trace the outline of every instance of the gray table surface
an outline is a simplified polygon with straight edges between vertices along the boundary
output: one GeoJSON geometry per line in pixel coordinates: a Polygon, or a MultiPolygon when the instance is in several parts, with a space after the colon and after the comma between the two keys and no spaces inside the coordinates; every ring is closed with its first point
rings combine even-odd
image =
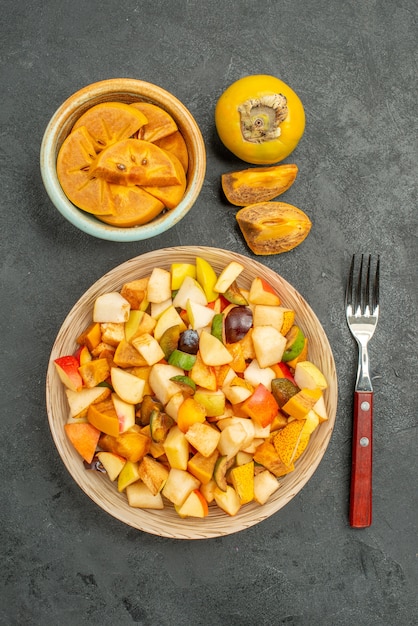
{"type": "Polygon", "coordinates": [[[237,625],[417,625],[417,217],[417,6],[415,0],[346,0],[235,2],[184,0],[74,2],[3,0],[0,16],[1,152],[1,310],[2,364],[1,387],[0,624],[237,625]],[[103,511],[80,490],[65,469],[51,439],[45,407],[45,375],[52,343],[68,311],[85,290],[107,271],[134,256],[166,246],[202,244],[232,250],[253,258],[235,224],[235,211],[221,198],[220,174],[244,167],[221,147],[214,128],[214,106],[222,91],[234,80],[251,73],[274,74],[290,84],[301,97],[308,117],[304,137],[287,162],[296,162],[300,170],[297,181],[282,199],[301,208],[312,218],[313,228],[305,242],[290,253],[260,259],[294,285],[313,307],[325,329],[333,349],[339,377],[339,404],[335,428],[328,450],[310,482],[285,508],[259,525],[225,538],[191,542],[161,538],[129,528],[103,511]],[[39,169],[39,147],[51,113],[72,93],[91,82],[112,77],[131,77],[153,82],[174,93],[195,114],[207,147],[207,174],[200,197],[190,213],[169,232],[145,242],[121,244],[99,240],[79,232],[56,212],[43,189],[39,169]],[[381,254],[381,319],[370,347],[375,395],[374,465],[374,521],[369,529],[353,530],[348,523],[352,396],[356,365],[356,348],[346,326],[343,305],[347,269],[353,252],[381,254]]]}

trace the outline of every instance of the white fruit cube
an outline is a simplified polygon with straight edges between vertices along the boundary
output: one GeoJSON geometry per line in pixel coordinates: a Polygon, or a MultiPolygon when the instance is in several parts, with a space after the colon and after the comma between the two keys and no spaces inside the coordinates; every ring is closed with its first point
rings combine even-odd
{"type": "Polygon", "coordinates": [[[128,504],[132,507],[138,508],[160,510],[164,508],[164,503],[160,492],[154,495],[143,482],[138,481],[126,487],[126,495],[128,500],[128,504]]]}
{"type": "Polygon", "coordinates": [[[313,407],[314,412],[319,416],[319,419],[320,423],[328,420],[328,415],[324,399],[324,398],[321,394],[321,396],[318,400],[313,407]]]}
{"type": "Polygon", "coordinates": [[[111,379],[113,388],[116,394],[124,401],[131,404],[136,404],[142,401],[145,387],[145,380],[142,379],[120,368],[114,367],[111,370],[111,379]]]}
{"type": "Polygon", "coordinates": [[[212,321],[215,314],[214,310],[208,307],[195,302],[189,299],[186,304],[186,309],[188,317],[191,327],[195,330],[199,329],[204,328],[210,325],[212,321]]]}
{"type": "Polygon", "coordinates": [[[65,391],[70,409],[70,415],[75,418],[77,417],[81,417],[86,414],[88,407],[92,404],[101,400],[108,396],[109,390],[102,387],[95,387],[93,388],[84,388],[79,391],[74,391],[70,389],[65,389],[65,391]]]}
{"type": "Polygon", "coordinates": [[[230,458],[234,457],[241,448],[247,438],[247,432],[240,422],[235,424],[231,424],[222,430],[218,445],[218,449],[221,455],[230,458]]]}
{"type": "Polygon", "coordinates": [[[283,324],[285,308],[278,306],[260,305],[258,304],[253,307],[253,327],[267,325],[272,326],[279,331],[281,330],[283,324]]]}
{"type": "Polygon", "coordinates": [[[171,273],[168,271],[161,268],[154,268],[149,278],[147,289],[147,300],[151,303],[160,303],[171,298],[171,273]]]}
{"type": "Polygon", "coordinates": [[[145,360],[147,364],[151,366],[157,363],[163,359],[165,355],[159,343],[151,334],[147,333],[143,333],[138,337],[132,340],[132,344],[145,360]]]}
{"type": "MultiPolygon", "coordinates": [[[[219,429],[223,432],[225,430],[229,427],[237,424],[241,426],[245,431],[246,435],[240,445],[239,449],[243,449],[248,447],[252,442],[254,438],[255,431],[254,422],[249,418],[245,418],[234,416],[232,416],[219,421],[218,424],[219,429]]],[[[233,438],[234,434],[234,431],[230,432],[230,434],[233,438]]]]}
{"type": "Polygon", "coordinates": [[[221,509],[229,515],[232,516],[236,515],[241,507],[240,499],[234,488],[228,484],[226,491],[222,491],[221,489],[217,488],[215,489],[214,496],[216,503],[221,509]]]}
{"type": "Polygon", "coordinates": [[[179,385],[171,380],[172,377],[180,375],[184,375],[184,370],[172,365],[162,363],[158,363],[153,365],[149,375],[149,379],[148,382],[157,398],[165,405],[166,405],[172,396],[180,391],[179,385]]]}
{"type": "Polygon", "coordinates": [[[93,312],[93,321],[100,323],[123,323],[128,321],[130,312],[130,303],[118,292],[110,292],[99,296],[98,296],[94,303],[93,312]]]}
{"type": "Polygon", "coordinates": [[[203,495],[198,492],[198,490],[193,490],[181,506],[175,506],[175,509],[179,516],[183,518],[190,517],[203,518],[207,516],[208,512],[208,508],[207,503],[203,495]]]}
{"type": "Polygon", "coordinates": [[[187,471],[175,468],[171,468],[168,475],[167,480],[161,493],[176,506],[181,506],[193,490],[198,489],[200,485],[200,481],[189,473],[187,471]]]}
{"type": "Polygon", "coordinates": [[[257,387],[261,383],[271,392],[271,381],[277,377],[273,369],[269,367],[261,367],[257,359],[253,359],[249,364],[243,373],[244,379],[248,381],[253,387],[257,387]]]}
{"type": "Polygon", "coordinates": [[[173,306],[183,308],[181,309],[186,309],[187,301],[190,300],[204,306],[207,305],[207,299],[204,292],[202,288],[196,280],[190,276],[186,276],[180,288],[175,296],[173,300],[173,306]]]}
{"type": "Polygon", "coordinates": [[[192,446],[206,458],[212,455],[218,444],[221,435],[219,431],[207,424],[196,422],[190,426],[185,435],[188,442],[192,446]]]}
{"type": "Polygon", "coordinates": [[[276,477],[272,473],[266,470],[254,476],[254,497],[255,501],[261,505],[265,504],[273,493],[279,489],[280,484],[276,477]]]}
{"type": "Polygon", "coordinates": [[[231,385],[229,386],[224,386],[223,389],[225,396],[231,404],[238,404],[245,401],[251,394],[255,391],[241,385],[231,385]]]}
{"type": "Polygon", "coordinates": [[[117,479],[127,460],[123,457],[114,453],[105,451],[101,451],[97,453],[98,459],[103,466],[109,478],[112,482],[117,479]]]}
{"type": "Polygon", "coordinates": [[[170,298],[159,303],[151,303],[150,306],[150,314],[153,319],[158,320],[163,313],[171,306],[172,306],[172,299],[170,296],[170,298]]]}
{"type": "Polygon", "coordinates": [[[252,338],[256,357],[260,367],[265,368],[281,362],[286,345],[286,338],[276,329],[270,326],[260,326],[253,329],[252,338]]]}

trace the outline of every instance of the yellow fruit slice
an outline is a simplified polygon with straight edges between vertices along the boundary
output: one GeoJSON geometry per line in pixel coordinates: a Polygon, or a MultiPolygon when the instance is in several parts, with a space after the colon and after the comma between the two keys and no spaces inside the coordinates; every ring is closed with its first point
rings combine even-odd
{"type": "Polygon", "coordinates": [[[177,175],[180,181],[179,184],[164,186],[144,186],[143,189],[162,202],[168,209],[172,209],[176,207],[182,199],[184,195],[186,187],[186,176],[182,165],[175,155],[171,153],[170,157],[174,163],[177,175]]]}
{"type": "Polygon", "coordinates": [[[110,225],[120,227],[130,227],[145,224],[155,218],[164,208],[164,204],[159,200],[139,187],[133,186],[126,186],[110,184],[109,186],[114,206],[114,215],[96,215],[100,220],[110,225]]]}
{"type": "Polygon", "coordinates": [[[254,168],[223,174],[221,178],[222,186],[226,199],[232,204],[238,206],[247,206],[251,204],[268,201],[283,193],[290,188],[296,178],[298,171],[298,167],[294,164],[283,164],[269,167],[254,168]]]}
{"type": "Polygon", "coordinates": [[[245,207],[237,212],[236,217],[239,226],[248,246],[255,255],[268,255],[277,254],[291,250],[303,242],[311,230],[311,221],[303,211],[287,203],[270,201],[254,204],[245,207]]]}
{"type": "Polygon", "coordinates": [[[144,114],[147,119],[147,123],[141,128],[138,138],[148,141],[153,142],[161,138],[171,134],[178,130],[177,125],[172,116],[159,106],[146,102],[133,102],[130,106],[144,114]]]}
{"type": "Polygon", "coordinates": [[[130,137],[148,122],[145,115],[136,109],[127,104],[119,102],[105,102],[94,106],[89,109],[78,119],[73,128],[73,131],[84,125],[92,138],[97,152],[109,145],[117,141],[130,137]]]}
{"type": "Polygon", "coordinates": [[[163,186],[181,184],[180,178],[170,154],[150,142],[132,138],[116,142],[101,151],[96,160],[90,169],[91,175],[106,180],[111,183],[127,185],[152,186],[163,186]]]}
{"type": "Polygon", "coordinates": [[[177,131],[169,135],[160,139],[154,141],[155,145],[156,145],[169,152],[175,155],[181,162],[185,172],[187,174],[189,161],[188,156],[188,152],[187,148],[186,143],[180,131],[177,131]]]}
{"type": "Polygon", "coordinates": [[[97,156],[94,144],[86,128],[82,126],[69,134],[65,140],[58,154],[57,163],[57,175],[64,192],[71,202],[81,209],[92,214],[113,214],[115,211],[108,183],[104,180],[92,178],[89,169],[97,156]]]}

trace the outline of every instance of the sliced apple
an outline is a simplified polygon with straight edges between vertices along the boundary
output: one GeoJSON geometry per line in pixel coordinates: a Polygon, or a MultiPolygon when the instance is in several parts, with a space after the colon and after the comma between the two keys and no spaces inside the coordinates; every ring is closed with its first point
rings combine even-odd
{"type": "Polygon", "coordinates": [[[198,489],[200,485],[200,481],[193,476],[187,471],[175,468],[171,468],[166,482],[161,493],[176,506],[181,506],[193,490],[198,489]]]}
{"type": "Polygon", "coordinates": [[[179,314],[176,308],[171,304],[159,317],[153,332],[154,338],[159,342],[165,331],[174,326],[179,326],[179,331],[182,332],[186,330],[186,326],[183,320],[179,314]]]}
{"type": "Polygon", "coordinates": [[[181,518],[191,517],[202,518],[206,517],[209,511],[208,508],[208,503],[199,490],[193,490],[181,506],[175,506],[175,510],[181,518]]]}
{"type": "Polygon", "coordinates": [[[139,463],[127,460],[120,473],[118,477],[118,491],[121,492],[125,490],[127,486],[139,480],[139,463]]]}
{"type": "Polygon", "coordinates": [[[177,426],[173,426],[170,430],[163,444],[164,450],[169,462],[171,468],[175,468],[181,470],[186,470],[189,458],[189,444],[184,434],[177,426]]]}
{"type": "Polygon", "coordinates": [[[223,491],[217,487],[215,488],[214,493],[214,498],[218,506],[226,513],[231,516],[235,516],[241,508],[241,502],[238,495],[233,487],[229,485],[227,485],[226,491],[223,491]]]}
{"type": "Polygon", "coordinates": [[[225,456],[229,459],[233,458],[242,447],[247,440],[248,434],[245,428],[239,423],[233,423],[224,428],[221,433],[218,444],[218,449],[221,455],[225,456]]]}
{"type": "Polygon", "coordinates": [[[159,303],[171,298],[171,276],[170,272],[162,268],[155,267],[152,271],[147,286],[147,300],[151,303],[159,303]]]}
{"type": "Polygon", "coordinates": [[[217,275],[214,269],[210,263],[204,259],[200,257],[196,257],[196,277],[199,283],[202,287],[205,293],[208,302],[212,302],[218,298],[218,292],[213,289],[217,281],[217,275]]]}
{"type": "Polygon", "coordinates": [[[328,415],[323,395],[321,395],[321,396],[318,400],[313,407],[314,412],[319,416],[320,423],[321,423],[328,420],[328,415]]]}
{"type": "Polygon", "coordinates": [[[209,366],[219,366],[230,363],[233,359],[232,355],[219,339],[218,339],[210,333],[205,330],[203,330],[200,336],[199,347],[201,357],[204,363],[209,366]]]}
{"type": "Polygon", "coordinates": [[[225,395],[223,391],[219,389],[215,390],[206,389],[198,388],[194,395],[194,399],[205,408],[206,414],[209,417],[217,417],[223,415],[225,411],[225,395]]]}
{"type": "Polygon", "coordinates": [[[79,391],[74,391],[70,389],[66,389],[65,391],[70,409],[70,415],[74,418],[79,418],[83,417],[87,414],[87,410],[90,405],[105,399],[109,396],[111,392],[109,388],[103,387],[95,387],[90,389],[86,388],[82,389],[79,391]]]}
{"type": "Polygon", "coordinates": [[[271,384],[272,380],[276,378],[276,373],[272,368],[268,367],[260,367],[259,363],[257,359],[253,359],[248,365],[243,373],[244,379],[250,383],[255,387],[261,382],[265,387],[271,391],[271,384]]]}
{"type": "Polygon", "coordinates": [[[267,470],[264,470],[256,475],[254,478],[254,499],[258,504],[263,505],[269,500],[270,496],[278,490],[280,486],[280,483],[277,479],[272,473],[267,470]]]}
{"type": "Polygon", "coordinates": [[[137,337],[132,340],[132,344],[145,360],[147,364],[151,366],[155,364],[164,359],[165,355],[157,340],[151,334],[145,333],[137,337]]]}
{"type": "Polygon", "coordinates": [[[278,330],[271,326],[258,326],[252,330],[252,339],[256,356],[258,363],[261,368],[266,368],[275,364],[281,361],[286,345],[286,339],[278,330]]]}
{"type": "Polygon", "coordinates": [[[187,302],[190,300],[203,306],[207,305],[208,301],[202,287],[200,285],[195,279],[190,276],[186,276],[183,282],[173,300],[173,306],[183,308],[181,309],[186,309],[187,302]]]}
{"type": "Polygon", "coordinates": [[[185,434],[185,436],[190,445],[203,455],[205,457],[210,457],[216,449],[221,435],[219,431],[208,424],[196,422],[189,428],[185,434]]]}
{"type": "Polygon", "coordinates": [[[93,459],[100,437],[100,431],[92,425],[88,423],[69,423],[64,425],[64,429],[67,436],[76,450],[87,463],[91,463],[93,459]]]}
{"type": "Polygon", "coordinates": [[[212,321],[215,314],[214,310],[208,307],[195,302],[189,299],[186,304],[186,309],[188,317],[191,327],[195,330],[204,328],[210,325],[212,321]]]}
{"type": "Polygon", "coordinates": [[[255,277],[252,282],[250,288],[248,299],[251,304],[260,305],[266,305],[279,306],[281,302],[279,297],[271,286],[263,279],[259,277],[255,277]]]}
{"type": "Polygon", "coordinates": [[[296,364],[294,378],[296,383],[299,388],[308,388],[313,389],[317,387],[323,390],[328,386],[326,378],[316,365],[309,361],[301,361],[296,364]]]}
{"type": "Polygon", "coordinates": [[[111,378],[113,389],[121,399],[130,404],[136,404],[142,401],[145,384],[144,380],[122,369],[115,367],[111,368],[111,378]]]}
{"type": "Polygon", "coordinates": [[[103,466],[109,478],[112,482],[116,480],[120,473],[126,462],[126,459],[123,457],[114,453],[105,451],[99,451],[97,454],[98,459],[103,466]]]}
{"type": "Polygon", "coordinates": [[[125,432],[135,425],[135,408],[134,404],[126,402],[115,393],[111,395],[113,403],[116,412],[119,424],[119,433],[125,432]]]}
{"type": "Polygon", "coordinates": [[[98,296],[94,303],[93,312],[93,321],[101,323],[106,322],[123,323],[128,321],[130,310],[130,303],[118,292],[110,292],[98,296]]]}
{"type": "Polygon", "coordinates": [[[125,491],[128,501],[129,506],[136,508],[156,510],[160,510],[164,509],[164,503],[160,492],[154,495],[152,493],[144,483],[140,481],[137,481],[127,486],[125,491]]]}
{"type": "Polygon", "coordinates": [[[62,383],[69,389],[75,392],[77,392],[81,390],[83,386],[83,380],[78,370],[79,366],[78,359],[72,355],[60,357],[54,360],[55,369],[62,383]]]}
{"type": "Polygon", "coordinates": [[[231,261],[222,271],[219,276],[213,288],[215,292],[220,293],[224,293],[238,277],[242,272],[244,270],[244,266],[240,263],[235,261],[231,261]]]}
{"type": "Polygon", "coordinates": [[[184,375],[184,371],[176,366],[162,363],[153,364],[149,377],[149,383],[155,395],[163,405],[166,405],[172,396],[181,390],[178,384],[171,380],[174,377],[180,375],[184,375]]]}

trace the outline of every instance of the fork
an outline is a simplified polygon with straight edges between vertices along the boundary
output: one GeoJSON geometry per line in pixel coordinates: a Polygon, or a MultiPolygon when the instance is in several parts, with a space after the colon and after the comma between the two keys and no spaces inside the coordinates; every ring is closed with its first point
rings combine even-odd
{"type": "Polygon", "coordinates": [[[373,416],[373,390],[370,377],[368,352],[367,345],[374,333],[377,325],[379,312],[379,290],[380,256],[377,257],[374,278],[372,280],[372,258],[370,254],[366,263],[363,254],[361,258],[357,281],[354,276],[355,266],[355,255],[353,255],[346,291],[345,302],[347,324],[358,345],[358,365],[357,378],[354,392],[352,456],[349,523],[351,527],[362,528],[370,526],[372,522],[372,450],[373,416]]]}

